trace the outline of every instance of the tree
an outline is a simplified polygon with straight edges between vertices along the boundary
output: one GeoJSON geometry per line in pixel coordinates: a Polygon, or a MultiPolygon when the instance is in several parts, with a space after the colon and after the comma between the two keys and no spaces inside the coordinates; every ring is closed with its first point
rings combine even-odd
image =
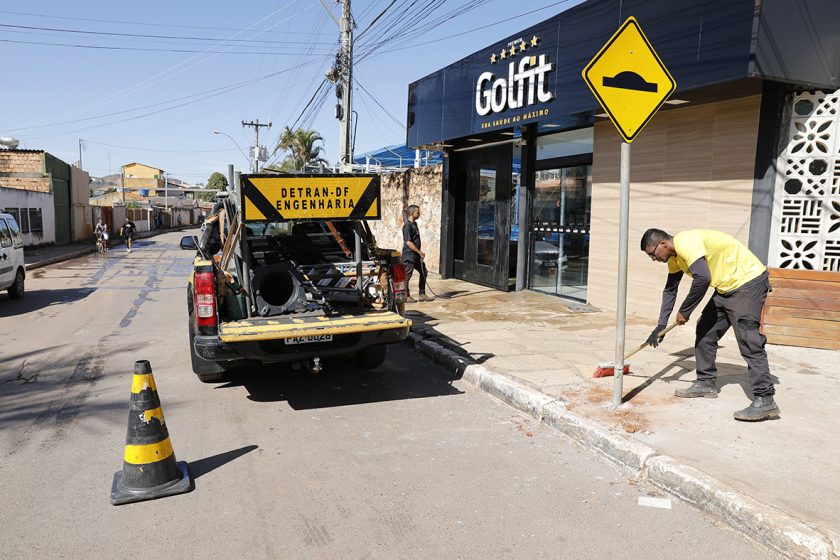
{"type": "Polygon", "coordinates": [[[315,145],[319,142],[323,143],[323,139],[317,131],[300,129],[292,130],[286,125],[274,152],[282,150],[289,152],[279,166],[272,166],[268,169],[286,172],[303,170],[305,165],[329,164],[322,156],[323,146],[315,145]]]}
{"type": "Polygon", "coordinates": [[[216,193],[221,190],[225,190],[228,186],[228,182],[226,177],[221,173],[216,172],[212,173],[207,182],[206,189],[212,189],[217,192],[204,192],[195,194],[196,198],[206,201],[212,201],[215,199],[216,193]]]}

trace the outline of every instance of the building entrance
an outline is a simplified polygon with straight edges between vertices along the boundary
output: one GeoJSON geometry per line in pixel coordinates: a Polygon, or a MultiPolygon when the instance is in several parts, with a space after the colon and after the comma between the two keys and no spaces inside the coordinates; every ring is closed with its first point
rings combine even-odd
{"type": "Polygon", "coordinates": [[[466,151],[455,154],[452,195],[455,208],[454,216],[453,271],[455,277],[504,290],[508,290],[509,278],[512,177],[511,176],[511,145],[466,151]]]}

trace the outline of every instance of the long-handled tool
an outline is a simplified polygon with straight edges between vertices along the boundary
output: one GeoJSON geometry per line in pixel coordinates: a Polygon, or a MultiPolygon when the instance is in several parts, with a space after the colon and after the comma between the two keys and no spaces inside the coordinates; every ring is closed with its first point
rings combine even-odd
{"type": "MultiPolygon", "coordinates": [[[[608,376],[613,376],[615,372],[615,364],[611,362],[601,362],[596,369],[593,375],[593,378],[598,378],[608,376]]],[[[623,374],[628,374],[630,369],[630,364],[626,363],[627,359],[639,352],[648,345],[647,341],[643,343],[624,356],[624,363],[623,374]]],[[[672,329],[677,326],[677,323],[672,323],[659,333],[659,338],[661,338],[672,329]]]]}

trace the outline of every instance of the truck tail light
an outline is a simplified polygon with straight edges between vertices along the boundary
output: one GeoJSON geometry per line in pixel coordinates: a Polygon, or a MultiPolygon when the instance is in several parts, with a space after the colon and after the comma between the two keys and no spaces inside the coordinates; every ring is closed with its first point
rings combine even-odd
{"type": "Polygon", "coordinates": [[[196,321],[196,325],[200,327],[213,327],[217,326],[214,280],[214,276],[212,272],[199,272],[194,274],[194,286],[193,286],[196,321]]]}
{"type": "Polygon", "coordinates": [[[406,275],[406,270],[404,264],[399,262],[392,262],[391,268],[395,303],[405,303],[407,299],[406,275]]]}

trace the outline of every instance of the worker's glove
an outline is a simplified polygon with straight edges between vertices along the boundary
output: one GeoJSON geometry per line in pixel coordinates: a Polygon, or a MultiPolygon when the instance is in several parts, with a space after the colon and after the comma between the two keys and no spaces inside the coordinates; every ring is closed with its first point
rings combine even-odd
{"type": "Polygon", "coordinates": [[[664,334],[660,334],[665,330],[666,326],[660,324],[655,327],[645,342],[652,347],[656,348],[664,337],[664,334]]]}

